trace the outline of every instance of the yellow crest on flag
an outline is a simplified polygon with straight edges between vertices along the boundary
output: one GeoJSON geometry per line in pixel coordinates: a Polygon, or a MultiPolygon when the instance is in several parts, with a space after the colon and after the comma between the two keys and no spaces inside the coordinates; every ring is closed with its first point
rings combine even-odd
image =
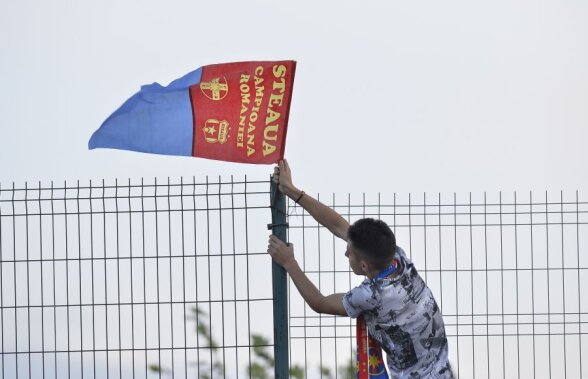
{"type": "Polygon", "coordinates": [[[228,133],[230,129],[229,124],[225,119],[221,121],[214,119],[208,119],[202,129],[205,137],[206,142],[211,143],[219,143],[224,144],[228,139],[228,133]]]}

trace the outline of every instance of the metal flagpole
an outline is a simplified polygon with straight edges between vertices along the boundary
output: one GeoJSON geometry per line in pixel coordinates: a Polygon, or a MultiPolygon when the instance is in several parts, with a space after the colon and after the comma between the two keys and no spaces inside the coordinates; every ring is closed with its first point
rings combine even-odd
{"type": "MultiPolygon", "coordinates": [[[[284,268],[272,261],[273,310],[274,332],[275,378],[289,378],[288,324],[287,274],[284,268]]],[[[268,225],[268,229],[282,241],[287,242],[286,232],[288,225],[286,219],[286,201],[285,197],[278,189],[277,185],[271,180],[270,192],[271,197],[272,223],[268,225]]]]}

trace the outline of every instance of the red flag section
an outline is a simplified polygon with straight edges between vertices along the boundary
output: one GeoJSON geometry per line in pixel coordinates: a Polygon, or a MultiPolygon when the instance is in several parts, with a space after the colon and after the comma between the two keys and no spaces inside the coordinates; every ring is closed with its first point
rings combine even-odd
{"type": "Polygon", "coordinates": [[[359,317],[356,322],[357,353],[357,379],[369,379],[368,354],[368,337],[369,339],[367,328],[365,322],[362,317],[359,317]]]}
{"type": "Polygon", "coordinates": [[[212,159],[245,163],[271,164],[283,159],[296,61],[261,61],[259,62],[243,62],[211,65],[203,67],[201,82],[190,87],[194,126],[193,156],[212,159]]]}

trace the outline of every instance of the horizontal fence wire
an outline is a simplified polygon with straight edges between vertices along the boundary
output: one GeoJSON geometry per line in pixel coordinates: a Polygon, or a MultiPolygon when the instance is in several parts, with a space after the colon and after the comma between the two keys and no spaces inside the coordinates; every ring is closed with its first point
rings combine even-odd
{"type": "Polygon", "coordinates": [[[249,377],[257,371],[273,372],[264,354],[273,350],[271,260],[265,252],[270,201],[269,180],[257,181],[220,178],[198,181],[194,179],[113,182],[101,181],[0,186],[0,378],[226,378],[249,377]]]}
{"type": "MultiPolygon", "coordinates": [[[[449,342],[449,355],[455,376],[461,378],[588,378],[588,302],[586,298],[588,281],[588,202],[577,193],[498,192],[477,194],[384,194],[352,196],[315,196],[336,210],[351,223],[363,217],[383,219],[395,232],[398,245],[403,247],[433,292],[442,311],[449,342]]],[[[355,322],[348,318],[316,314],[303,300],[291,283],[289,292],[290,310],[291,364],[302,366],[308,378],[354,378],[355,322]]],[[[351,273],[345,254],[346,243],[336,238],[291,200],[288,205],[289,221],[289,240],[295,245],[295,253],[303,269],[324,294],[346,292],[364,279],[351,273]]]]}

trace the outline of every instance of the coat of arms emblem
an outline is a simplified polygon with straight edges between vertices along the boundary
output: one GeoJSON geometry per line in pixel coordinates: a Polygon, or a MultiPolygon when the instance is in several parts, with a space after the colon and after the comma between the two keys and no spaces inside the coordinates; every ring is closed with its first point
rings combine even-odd
{"type": "Polygon", "coordinates": [[[203,130],[206,142],[211,143],[219,143],[223,144],[227,141],[229,136],[228,133],[230,129],[229,124],[225,119],[221,121],[214,119],[208,119],[205,123],[203,130]]]}

